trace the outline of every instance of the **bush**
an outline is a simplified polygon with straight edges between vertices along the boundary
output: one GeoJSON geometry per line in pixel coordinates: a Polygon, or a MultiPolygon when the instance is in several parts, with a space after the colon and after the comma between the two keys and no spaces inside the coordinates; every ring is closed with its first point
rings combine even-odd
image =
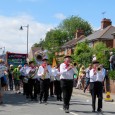
{"type": "Polygon", "coordinates": [[[108,76],[109,74],[109,77],[111,80],[115,80],[115,71],[111,70],[113,71],[109,71],[108,76]]]}

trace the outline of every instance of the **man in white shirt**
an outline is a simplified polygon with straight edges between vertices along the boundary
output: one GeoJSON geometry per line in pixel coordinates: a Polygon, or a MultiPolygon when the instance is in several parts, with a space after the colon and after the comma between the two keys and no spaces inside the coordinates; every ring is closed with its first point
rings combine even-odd
{"type": "Polygon", "coordinates": [[[38,72],[38,76],[40,76],[40,103],[39,101],[40,105],[42,102],[42,98],[43,100],[43,101],[46,105],[47,103],[49,90],[50,82],[50,76],[52,75],[51,71],[51,67],[49,66],[47,61],[49,60],[45,58],[43,58],[43,60],[41,61],[43,61],[41,66],[39,66],[38,72]],[[43,98],[44,96],[44,100],[43,98]]]}
{"type": "Polygon", "coordinates": [[[60,77],[61,81],[61,85],[63,96],[63,108],[65,111],[65,113],[69,113],[69,103],[71,98],[73,86],[73,77],[74,73],[73,66],[71,66],[70,62],[71,64],[71,56],[65,56],[64,61],[65,62],[60,65],[60,72],[61,76],[60,77]]]}
{"type": "Polygon", "coordinates": [[[38,101],[37,96],[37,91],[36,87],[37,89],[36,84],[36,79],[37,81],[36,76],[36,74],[38,70],[34,64],[34,62],[32,61],[30,61],[29,64],[28,72],[27,73],[29,77],[28,81],[29,89],[29,94],[31,98],[31,101],[36,100],[34,101],[38,101]],[[33,93],[33,89],[34,91],[34,96],[33,93]]]}
{"type": "Polygon", "coordinates": [[[61,97],[62,92],[60,82],[60,74],[59,67],[61,66],[57,65],[59,66],[53,68],[52,71],[52,73],[54,77],[54,82],[55,92],[54,90],[56,97],[57,95],[57,101],[62,101],[62,95],[61,97]]]}
{"type": "Polygon", "coordinates": [[[93,63],[93,67],[90,72],[90,90],[92,98],[92,110],[93,108],[92,112],[95,112],[96,106],[95,108],[96,100],[96,95],[98,98],[98,106],[97,111],[100,112],[102,111],[102,105],[103,93],[102,95],[103,91],[103,87],[102,83],[104,79],[104,76],[101,69],[99,65],[99,62],[98,61],[94,61],[93,63]]]}

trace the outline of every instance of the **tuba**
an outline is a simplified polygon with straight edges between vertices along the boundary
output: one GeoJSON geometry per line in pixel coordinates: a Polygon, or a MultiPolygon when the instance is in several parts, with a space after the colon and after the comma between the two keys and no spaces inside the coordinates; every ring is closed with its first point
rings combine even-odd
{"type": "Polygon", "coordinates": [[[47,51],[45,50],[43,51],[42,50],[35,52],[35,54],[34,55],[36,63],[39,65],[43,64],[42,63],[42,61],[43,57],[47,57],[47,51]]]}

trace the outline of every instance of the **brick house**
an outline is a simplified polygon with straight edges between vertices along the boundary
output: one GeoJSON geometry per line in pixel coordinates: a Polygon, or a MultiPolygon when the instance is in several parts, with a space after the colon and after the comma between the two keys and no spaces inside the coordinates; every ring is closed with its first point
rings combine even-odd
{"type": "Polygon", "coordinates": [[[93,47],[95,43],[100,41],[105,43],[107,46],[107,47],[114,48],[115,48],[115,26],[112,26],[112,23],[110,19],[108,19],[104,18],[101,22],[101,29],[98,30],[93,32],[93,33],[86,37],[85,38],[83,30],[80,30],[80,29],[76,31],[76,37],[73,39],[64,44],[61,48],[61,52],[55,54],[57,55],[57,56],[62,58],[64,55],[69,55],[73,54],[74,50],[75,46],[76,48],[77,43],[82,42],[86,40],[88,41],[90,47],[93,47]]]}

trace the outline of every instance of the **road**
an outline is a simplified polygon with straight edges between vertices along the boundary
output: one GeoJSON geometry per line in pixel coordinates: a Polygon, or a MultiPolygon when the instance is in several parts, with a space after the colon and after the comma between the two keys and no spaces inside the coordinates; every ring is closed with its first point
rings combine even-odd
{"type": "MultiPolygon", "coordinates": [[[[16,94],[13,92],[9,92],[5,93],[4,104],[0,106],[0,115],[68,115],[98,115],[99,113],[92,113],[91,110],[92,110],[91,105],[91,97],[84,96],[80,95],[73,95],[71,101],[70,109],[70,113],[69,114],[64,112],[62,108],[62,102],[57,102],[55,98],[49,98],[48,104],[47,105],[43,104],[39,104],[38,102],[32,102],[28,100],[21,94],[16,94]]],[[[114,115],[115,113],[115,103],[110,103],[104,102],[103,113],[101,113],[99,114],[108,115],[114,115]]]]}

